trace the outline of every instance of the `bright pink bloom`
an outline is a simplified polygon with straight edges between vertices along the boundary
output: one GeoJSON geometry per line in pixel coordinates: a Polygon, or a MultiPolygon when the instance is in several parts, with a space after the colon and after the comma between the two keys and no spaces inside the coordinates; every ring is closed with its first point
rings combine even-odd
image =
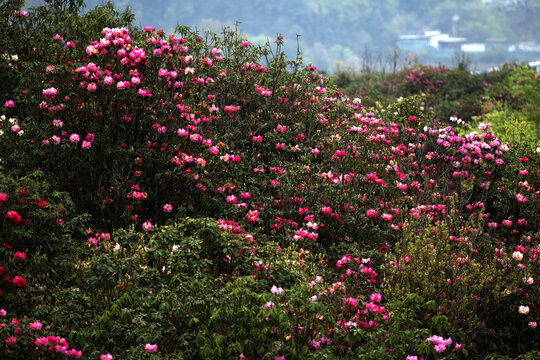
{"type": "Polygon", "coordinates": [[[30,329],[36,331],[40,330],[42,328],[42,324],[39,322],[32,322],[34,323],[30,323],[29,326],[30,329]]]}
{"type": "Polygon", "coordinates": [[[248,192],[242,192],[241,195],[242,198],[245,199],[249,199],[251,198],[251,194],[248,192]]]}
{"type": "Polygon", "coordinates": [[[90,92],[95,92],[97,89],[97,84],[93,82],[87,85],[87,90],[90,92]]]}
{"type": "Polygon", "coordinates": [[[26,258],[26,254],[23,252],[15,252],[14,257],[16,260],[20,262],[24,262],[26,258]]]}
{"type": "Polygon", "coordinates": [[[242,41],[241,43],[241,47],[246,47],[250,45],[250,42],[248,41],[242,41]]]}
{"type": "Polygon", "coordinates": [[[113,356],[109,353],[105,354],[103,354],[100,356],[100,360],[113,360],[113,356]]]}
{"type": "Polygon", "coordinates": [[[8,211],[6,215],[6,218],[15,224],[19,224],[21,221],[21,216],[14,210],[10,211],[8,211]]]}
{"type": "Polygon", "coordinates": [[[152,223],[150,221],[146,221],[142,224],[142,228],[143,230],[148,232],[149,231],[152,229],[152,223]]]}
{"type": "Polygon", "coordinates": [[[14,104],[13,100],[7,100],[4,105],[5,108],[10,109],[15,107],[15,102],[14,104]]]}
{"type": "Polygon", "coordinates": [[[6,341],[6,345],[10,346],[14,346],[15,345],[17,340],[16,337],[12,337],[14,336],[6,338],[5,343],[6,341]]]}
{"type": "Polygon", "coordinates": [[[80,141],[80,137],[79,135],[74,133],[70,135],[69,139],[71,143],[78,143],[80,141]]]}
{"type": "Polygon", "coordinates": [[[163,211],[167,213],[168,213],[172,212],[173,208],[172,205],[167,203],[168,204],[163,205],[163,211]]]}
{"type": "Polygon", "coordinates": [[[332,211],[331,207],[327,206],[323,206],[325,207],[321,207],[321,212],[326,215],[332,213],[332,211]]]}
{"type": "Polygon", "coordinates": [[[506,227],[511,227],[512,225],[512,221],[507,219],[505,219],[502,221],[502,225],[506,227]]]}
{"type": "Polygon", "coordinates": [[[150,352],[148,353],[153,353],[157,351],[157,344],[151,344],[147,343],[145,346],[145,351],[150,352]]]}
{"type": "Polygon", "coordinates": [[[371,217],[369,218],[373,218],[377,217],[377,211],[373,209],[368,209],[366,212],[366,216],[371,217]]]}
{"type": "Polygon", "coordinates": [[[83,149],[87,150],[91,148],[92,146],[92,142],[88,141],[87,141],[86,140],[82,142],[81,147],[83,149]]]}

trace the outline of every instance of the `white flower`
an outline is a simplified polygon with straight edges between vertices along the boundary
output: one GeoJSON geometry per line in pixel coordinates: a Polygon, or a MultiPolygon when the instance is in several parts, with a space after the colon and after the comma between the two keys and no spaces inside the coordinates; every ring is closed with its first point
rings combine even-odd
{"type": "Polygon", "coordinates": [[[18,55],[12,55],[11,58],[12,61],[18,61],[18,55]]]}
{"type": "Polygon", "coordinates": [[[515,260],[520,261],[523,259],[523,254],[521,252],[517,251],[515,251],[512,255],[512,256],[515,260]]]}
{"type": "Polygon", "coordinates": [[[521,314],[525,315],[529,313],[529,308],[530,307],[521,305],[520,307],[519,305],[518,312],[521,314]]]}
{"type": "Polygon", "coordinates": [[[119,243],[115,243],[117,244],[113,247],[113,251],[116,252],[120,250],[120,245],[119,243]]]}

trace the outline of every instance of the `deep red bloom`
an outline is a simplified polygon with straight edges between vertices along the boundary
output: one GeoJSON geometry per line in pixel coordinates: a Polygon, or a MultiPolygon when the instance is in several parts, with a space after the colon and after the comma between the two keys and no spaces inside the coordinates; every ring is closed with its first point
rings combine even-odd
{"type": "Polygon", "coordinates": [[[48,207],[48,203],[42,198],[40,198],[37,205],[41,209],[48,207]]]}
{"type": "Polygon", "coordinates": [[[22,252],[15,252],[14,257],[16,260],[20,262],[24,262],[26,258],[26,254],[22,252]]]}
{"type": "Polygon", "coordinates": [[[26,280],[22,277],[18,275],[13,278],[13,286],[18,287],[25,287],[26,285],[26,280]]]}

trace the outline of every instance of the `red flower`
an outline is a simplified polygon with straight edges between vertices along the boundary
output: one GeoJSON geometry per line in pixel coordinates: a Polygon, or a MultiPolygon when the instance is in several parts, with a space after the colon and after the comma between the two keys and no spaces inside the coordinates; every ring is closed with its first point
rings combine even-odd
{"type": "Polygon", "coordinates": [[[22,252],[15,252],[14,257],[16,260],[20,262],[24,262],[26,258],[26,254],[22,252]]]}
{"type": "Polygon", "coordinates": [[[7,212],[6,218],[11,221],[15,224],[19,224],[21,221],[21,216],[14,210],[7,212]]]}
{"type": "Polygon", "coordinates": [[[13,286],[18,287],[25,287],[26,285],[26,281],[23,277],[16,275],[13,279],[13,286]]]}
{"type": "Polygon", "coordinates": [[[44,209],[44,208],[48,207],[48,203],[42,198],[40,198],[37,204],[40,209],[44,209]]]}

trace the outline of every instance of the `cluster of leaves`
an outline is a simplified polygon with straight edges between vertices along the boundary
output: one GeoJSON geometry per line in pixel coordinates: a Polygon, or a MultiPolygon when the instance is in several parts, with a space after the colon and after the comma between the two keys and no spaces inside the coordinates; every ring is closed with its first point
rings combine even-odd
{"type": "MultiPolygon", "coordinates": [[[[0,304],[13,320],[1,327],[2,348],[13,357],[33,357],[38,336],[59,335],[52,356],[99,356],[214,358],[354,358],[364,353],[367,358],[448,357],[486,356],[489,351],[523,355],[538,346],[535,336],[537,316],[538,245],[532,240],[539,236],[539,157],[529,149],[502,142],[486,124],[472,133],[461,119],[434,119],[423,95],[364,110],[359,99],[344,98],[314,67],[285,57],[279,35],[274,46],[255,47],[233,30],[203,35],[181,26],[168,36],[161,30],[123,27],[133,16],[112,11],[110,4],[78,16],[78,2],[57,0],[22,15],[20,2],[3,3],[11,39],[2,39],[7,83],[1,121],[0,231],[6,235],[0,255],[3,291],[0,304]],[[30,35],[36,20],[48,25],[34,38],[30,35]],[[25,330],[38,319],[46,325],[25,330]],[[481,338],[472,336],[481,329],[490,329],[481,338]]],[[[430,97],[442,91],[445,81],[429,80],[431,72],[452,80],[449,70],[407,73],[406,96],[429,85],[430,97]]]]}

